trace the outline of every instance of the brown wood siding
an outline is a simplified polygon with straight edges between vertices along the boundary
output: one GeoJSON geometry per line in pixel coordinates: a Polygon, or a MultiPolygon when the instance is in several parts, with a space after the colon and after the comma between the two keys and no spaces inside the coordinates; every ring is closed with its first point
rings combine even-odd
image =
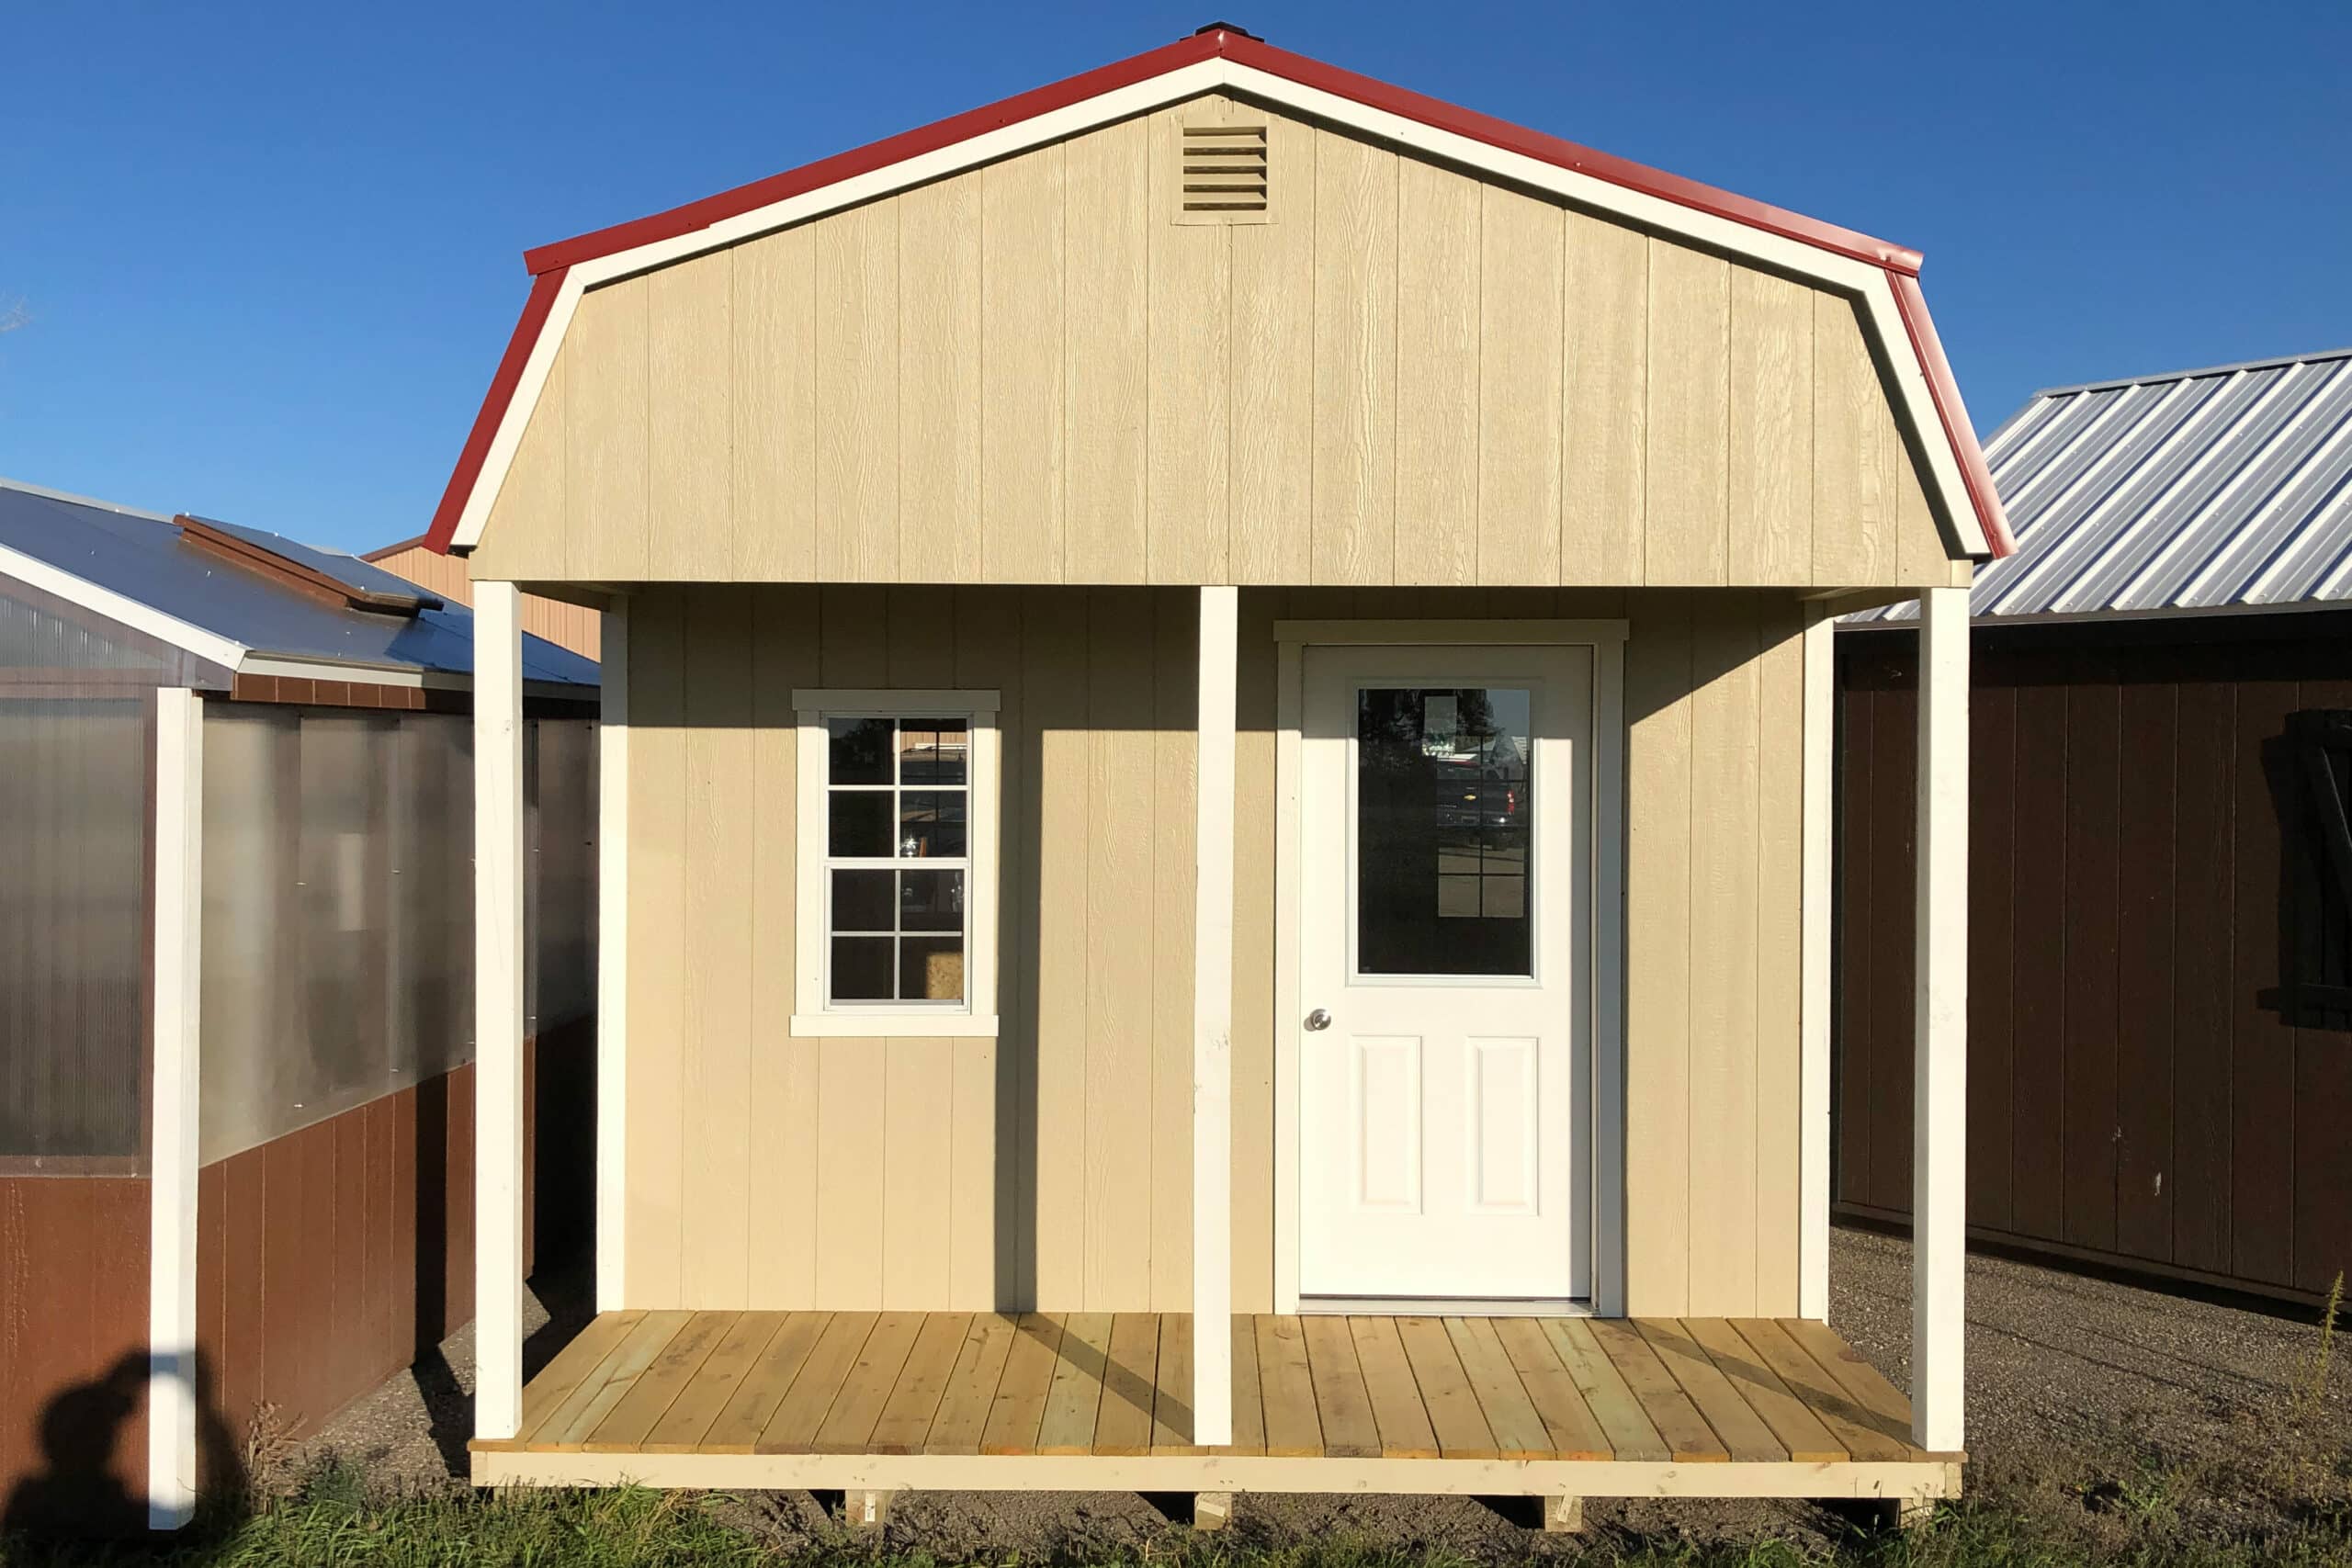
{"type": "MultiPolygon", "coordinates": [[[[632,1309],[1158,1311],[1189,1302],[1193,594],[1136,588],[861,587],[647,589],[630,608],[630,984],[626,1293],[632,1309]],[[1001,694],[999,1038],[792,1039],[796,685],[991,687],[1001,694]]],[[[1247,1311],[1272,1305],[1275,620],[1408,616],[1627,616],[1630,799],[1628,1206],[1634,1310],[1774,1315],[1796,1310],[1798,1002],[1804,608],[1788,593],[1448,589],[1295,589],[1244,592],[1238,679],[1233,1227],[1235,1302],[1247,1311]]]]}
{"type": "MultiPolygon", "coordinates": [[[[601,617],[598,611],[540,595],[524,594],[521,606],[521,629],[594,660],[600,656],[601,617]]],[[[367,557],[375,564],[452,603],[470,606],[473,595],[464,559],[437,553],[418,543],[387,553],[367,557]]]]}
{"type": "Polygon", "coordinates": [[[1944,585],[1967,567],[1951,561],[1855,301],[1346,133],[1214,94],[583,293],[468,566],[475,576],[526,581],[780,581],[1526,585],[1944,585]],[[1162,149],[1183,125],[1244,121],[1268,126],[1273,220],[1238,226],[1179,222],[1162,149]]]}
{"type": "MultiPolygon", "coordinates": [[[[203,1462],[211,1467],[239,1451],[258,1420],[288,1438],[309,1434],[345,1404],[435,1348],[473,1315],[474,1069],[469,1064],[206,1167],[198,1174],[198,1339],[203,1462]]],[[[526,1269],[578,1260],[593,1229],[593,1124],[594,1023],[586,1020],[526,1043],[526,1269]]],[[[143,1336],[144,1273],[137,1283],[143,1336]]]]}
{"type": "Polygon", "coordinates": [[[149,1181],[138,1177],[38,1176],[0,1178],[0,1528],[118,1533],[143,1529],[145,1523],[149,1181]]]}
{"type": "MultiPolygon", "coordinates": [[[[2292,713],[2352,708],[2352,649],[2344,617],[1978,633],[1972,714],[1969,1224],[1981,1237],[2312,1300],[2352,1258],[2352,1021],[2290,997],[2297,977],[2339,985],[2352,955],[2287,732],[2292,713]]],[[[1917,654],[1910,633],[1858,631],[1840,635],[1836,1201],[1858,1214],[1907,1213],[1910,1179],[1912,874],[1917,654]]]]}

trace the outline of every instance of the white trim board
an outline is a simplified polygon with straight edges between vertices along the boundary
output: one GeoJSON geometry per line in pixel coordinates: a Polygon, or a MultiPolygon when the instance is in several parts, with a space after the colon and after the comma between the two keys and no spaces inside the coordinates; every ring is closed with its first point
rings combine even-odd
{"type": "Polygon", "coordinates": [[[1301,781],[1305,651],[1310,646],[1447,646],[1432,628],[1473,627],[1455,646],[1508,646],[1474,634],[1476,628],[1509,626],[1523,629],[1515,644],[1588,646],[1594,649],[1591,897],[1592,1050],[1591,1312],[1600,1316],[1623,1316],[1625,1300],[1624,1149],[1624,886],[1625,840],[1624,621],[1469,622],[1368,620],[1277,623],[1274,1058],[1274,1312],[1285,1314],[1318,1310],[1299,1292],[1299,1044],[1302,868],[1301,781]]]}
{"type": "Polygon", "coordinates": [[[164,686],[156,690],[154,769],[154,892],[149,1348],[148,1514],[150,1529],[176,1529],[193,1518],[198,1485],[198,1302],[202,889],[203,704],[196,691],[164,686]]]}
{"type": "Polygon", "coordinates": [[[477,677],[473,715],[475,822],[475,1350],[477,1376],[473,1427],[477,1437],[505,1439],[519,1431],[522,1410],[523,1168],[525,996],[524,761],[519,592],[512,582],[479,583],[475,612],[477,677]]]}
{"type": "MultiPolygon", "coordinates": [[[[1566,203],[1768,266],[1845,295],[1860,304],[1877,357],[1893,368],[1896,405],[1927,459],[1929,495],[1967,556],[1990,556],[1992,548],[1896,299],[1894,282],[1884,267],[1489,144],[1221,58],[1204,61],[721,220],[702,229],[579,262],[567,269],[468,494],[451,544],[460,553],[477,547],[582,296],[595,286],[672,264],[1210,92],[1230,91],[1501,180],[1548,193],[1566,203]]],[[[1955,405],[1951,418],[1965,427],[1965,411],[1955,405]]]]}

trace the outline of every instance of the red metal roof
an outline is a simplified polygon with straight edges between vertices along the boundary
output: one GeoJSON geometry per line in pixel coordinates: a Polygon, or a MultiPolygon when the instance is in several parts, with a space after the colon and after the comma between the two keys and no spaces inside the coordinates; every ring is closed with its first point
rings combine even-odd
{"type": "Polygon", "coordinates": [[[2016,548],[1915,280],[1922,259],[1917,252],[1484,115],[1283,50],[1227,26],[1216,26],[1158,49],[653,215],[532,249],[524,254],[535,284],[424,540],[446,554],[469,495],[568,268],[581,263],[687,234],[776,202],[908,160],[1201,62],[1221,57],[1288,81],[1614,185],[1881,267],[1893,278],[1905,322],[1996,557],[2016,548]]]}

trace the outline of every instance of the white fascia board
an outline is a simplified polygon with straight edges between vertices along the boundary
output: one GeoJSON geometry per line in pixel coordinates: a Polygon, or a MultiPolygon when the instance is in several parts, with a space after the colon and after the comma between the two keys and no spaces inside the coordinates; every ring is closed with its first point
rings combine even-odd
{"type": "Polygon", "coordinates": [[[1898,398],[1928,458],[1930,490],[1957,525],[1964,553],[1990,555],[1990,547],[1884,269],[1869,263],[1466,137],[1233,62],[1218,58],[1193,64],[728,219],[700,230],[579,263],[568,270],[460,515],[452,547],[475,548],[582,292],[602,283],[664,265],[1212,91],[1230,90],[1561,197],[1643,227],[1770,265],[1857,299],[1895,375],[1898,398]]]}
{"type": "Polygon", "coordinates": [[[5,546],[0,546],[0,575],[9,576],[86,611],[233,671],[250,649],[236,641],[192,625],[146,604],[5,546]]]}

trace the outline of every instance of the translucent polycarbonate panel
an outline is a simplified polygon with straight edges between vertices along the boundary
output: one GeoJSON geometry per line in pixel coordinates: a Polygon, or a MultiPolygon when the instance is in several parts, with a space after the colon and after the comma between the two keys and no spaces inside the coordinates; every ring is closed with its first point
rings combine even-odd
{"type": "MultiPolygon", "coordinates": [[[[202,1159],[215,1160],[458,1066],[474,1057],[472,729],[468,716],[218,705],[207,711],[206,752],[202,1159]]],[[[533,720],[526,726],[526,1027],[536,1033],[587,1014],[595,993],[595,726],[580,720],[533,720]]]]}
{"type": "Polygon", "coordinates": [[[145,871],[149,773],[146,718],[141,700],[29,700],[0,699],[0,1157],[142,1161],[146,1060],[147,886],[145,871]]]}
{"type": "Polygon", "coordinates": [[[0,592],[0,668],[14,670],[50,670],[161,671],[162,661],[111,630],[111,624],[91,617],[67,615],[31,601],[0,592]]]}
{"type": "Polygon", "coordinates": [[[591,720],[541,719],[529,721],[526,760],[532,873],[528,915],[530,976],[526,1002],[534,1032],[548,1031],[590,1014],[595,1004],[597,948],[598,786],[598,727],[591,720]]]}

